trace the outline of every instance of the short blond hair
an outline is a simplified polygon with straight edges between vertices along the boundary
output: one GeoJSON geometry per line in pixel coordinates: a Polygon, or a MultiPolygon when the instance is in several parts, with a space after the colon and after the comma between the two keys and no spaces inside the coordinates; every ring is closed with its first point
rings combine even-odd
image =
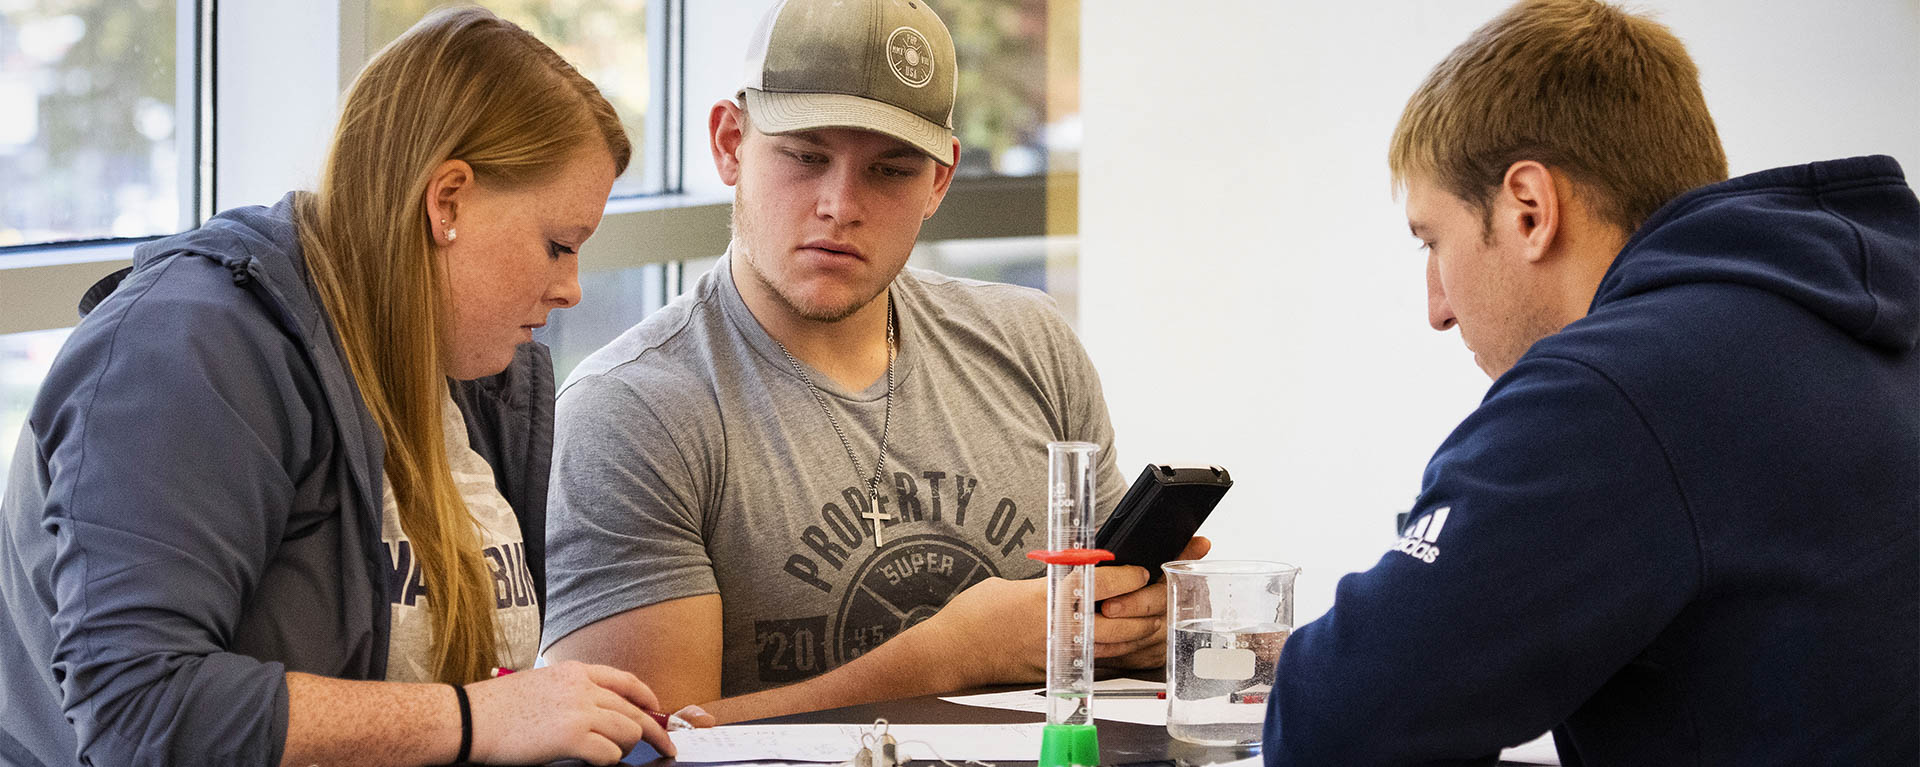
{"type": "Polygon", "coordinates": [[[1698,70],[1679,39],[1662,24],[1596,0],[1523,0],[1483,26],[1439,63],[1410,99],[1391,138],[1388,162],[1397,191],[1416,176],[1436,184],[1490,216],[1492,196],[1513,163],[1532,159],[1567,174],[1591,200],[1593,213],[1631,233],[1667,201],[1690,189],[1727,178],[1726,159],[1699,85],[1698,70]]]}

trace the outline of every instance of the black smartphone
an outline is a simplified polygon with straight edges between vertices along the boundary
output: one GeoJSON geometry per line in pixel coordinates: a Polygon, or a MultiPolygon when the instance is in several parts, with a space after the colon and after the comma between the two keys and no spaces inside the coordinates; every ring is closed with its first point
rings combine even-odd
{"type": "Polygon", "coordinates": [[[1096,534],[1096,547],[1114,553],[1113,564],[1136,565],[1147,569],[1152,583],[1161,578],[1160,565],[1175,559],[1232,484],[1230,474],[1220,466],[1180,466],[1165,464],[1149,464],[1131,486],[1096,534]]]}

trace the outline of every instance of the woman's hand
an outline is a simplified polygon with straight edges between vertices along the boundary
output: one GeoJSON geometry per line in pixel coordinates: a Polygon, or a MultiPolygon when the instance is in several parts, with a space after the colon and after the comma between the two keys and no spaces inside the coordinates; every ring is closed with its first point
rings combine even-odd
{"type": "Polygon", "coordinates": [[[660,707],[655,694],[634,675],[606,666],[566,661],[467,685],[473,720],[472,759],[477,762],[527,764],[574,758],[597,764],[617,763],[642,739],[666,757],[677,753],[664,728],[647,713],[660,707]]]}
{"type": "Polygon", "coordinates": [[[687,705],[673,715],[695,728],[709,728],[717,725],[717,718],[697,705],[687,705]]]}

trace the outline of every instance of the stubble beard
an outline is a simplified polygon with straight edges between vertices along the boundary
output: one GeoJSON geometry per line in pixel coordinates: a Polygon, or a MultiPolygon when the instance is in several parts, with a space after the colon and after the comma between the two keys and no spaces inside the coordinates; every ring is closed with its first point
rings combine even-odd
{"type": "MultiPolygon", "coordinates": [[[[1517,365],[1520,359],[1540,341],[1561,331],[1566,323],[1557,316],[1552,306],[1539,294],[1540,286],[1527,281],[1523,276],[1509,271],[1503,271],[1485,276],[1494,282],[1494,291],[1500,295],[1516,297],[1514,304],[1507,308],[1502,326],[1508,331],[1494,340],[1494,348],[1476,351],[1476,363],[1490,379],[1496,380],[1517,365]]],[[[1496,248],[1488,211],[1481,235],[1482,249],[1496,248]]]]}
{"type": "Polygon", "coordinates": [[[871,303],[886,291],[891,280],[882,284],[869,295],[850,301],[843,305],[823,305],[805,302],[771,279],[759,264],[751,242],[757,229],[752,206],[745,200],[744,182],[735,187],[735,198],[730,219],[730,227],[734,253],[752,274],[754,280],[763,287],[792,315],[811,322],[822,323],[836,323],[846,319],[871,303]]]}
{"type": "Polygon", "coordinates": [[[1530,349],[1541,341],[1561,331],[1565,326],[1554,317],[1548,307],[1539,305],[1528,305],[1520,308],[1508,318],[1509,327],[1515,328],[1515,332],[1497,352],[1501,357],[1481,367],[1490,379],[1497,379],[1513,368],[1530,349]]]}

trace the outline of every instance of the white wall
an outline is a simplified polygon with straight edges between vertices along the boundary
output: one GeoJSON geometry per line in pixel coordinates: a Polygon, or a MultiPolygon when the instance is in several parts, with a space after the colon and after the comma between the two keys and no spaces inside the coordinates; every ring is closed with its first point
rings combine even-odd
{"type": "MultiPolygon", "coordinates": [[[[1206,527],[1220,557],[1269,557],[1303,565],[1295,620],[1305,622],[1325,612],[1340,574],[1371,567],[1392,540],[1392,517],[1416,496],[1426,459],[1488,386],[1453,333],[1438,334],[1425,327],[1424,260],[1391,193],[1384,159],[1386,143],[1405,100],[1440,58],[1509,3],[1500,0],[1440,0],[1314,4],[1260,0],[1088,0],[1082,18],[1081,333],[1102,375],[1128,473],[1149,461],[1190,460],[1222,464],[1234,473],[1236,486],[1206,527]]],[[[1664,0],[1647,4],[1690,46],[1735,174],[1857,153],[1887,153],[1920,174],[1920,0],[1664,0]]]]}

